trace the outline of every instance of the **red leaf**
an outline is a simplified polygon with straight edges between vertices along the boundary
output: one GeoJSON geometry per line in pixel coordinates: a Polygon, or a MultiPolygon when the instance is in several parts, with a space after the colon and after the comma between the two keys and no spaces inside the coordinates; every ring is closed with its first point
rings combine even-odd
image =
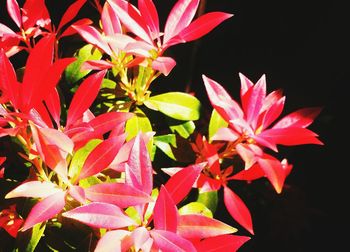
{"type": "Polygon", "coordinates": [[[87,205],[81,206],[69,211],[62,214],[62,216],[69,218],[74,219],[94,228],[99,228],[116,229],[133,225],[137,225],[132,219],[125,215],[123,211],[118,207],[114,205],[106,203],[95,202],[87,205]]]}
{"type": "Polygon", "coordinates": [[[303,108],[291,113],[288,115],[284,117],[278,122],[274,126],[273,128],[297,127],[304,128],[310,125],[313,121],[319,114],[321,112],[321,108],[317,107],[314,107],[310,108],[303,108]]]}
{"type": "Polygon", "coordinates": [[[233,233],[237,231],[237,229],[230,226],[220,221],[203,215],[197,214],[191,214],[187,215],[179,215],[179,221],[177,229],[177,233],[181,236],[187,239],[202,239],[215,236],[233,233]]]}
{"type": "Polygon", "coordinates": [[[125,136],[114,137],[105,140],[98,145],[93,150],[88,156],[81,170],[78,180],[94,175],[100,172],[109,166],[110,163],[112,162],[125,140],[125,136]]]}
{"type": "Polygon", "coordinates": [[[147,194],[151,194],[153,186],[153,170],[152,165],[148,151],[145,143],[141,136],[143,134],[139,133],[135,138],[130,154],[127,164],[128,164],[128,169],[131,175],[135,178],[133,181],[129,181],[132,185],[138,189],[143,191],[147,194]]]}
{"type": "Polygon", "coordinates": [[[138,6],[141,14],[150,29],[152,33],[152,38],[156,38],[159,37],[159,20],[158,13],[152,0],[138,0],[138,6]]]}
{"type": "Polygon", "coordinates": [[[17,81],[17,78],[13,67],[11,63],[7,57],[4,51],[4,49],[0,48],[0,89],[1,89],[3,93],[1,94],[6,97],[10,100],[15,108],[18,108],[20,102],[18,98],[20,87],[17,81]]]}
{"type": "Polygon", "coordinates": [[[34,107],[40,102],[46,98],[47,98],[47,96],[53,92],[60,79],[63,72],[66,67],[71,63],[77,59],[74,58],[64,58],[56,61],[50,66],[47,73],[43,77],[42,82],[40,86],[40,92],[36,92],[36,93],[40,93],[32,97],[31,101],[30,102],[32,107],[34,107]]]}
{"type": "Polygon", "coordinates": [[[178,212],[175,204],[173,200],[169,194],[164,186],[162,184],[161,189],[154,207],[153,213],[154,219],[154,225],[155,229],[176,232],[177,228],[178,216],[178,212]]]}
{"type": "Polygon", "coordinates": [[[198,252],[235,252],[245,243],[249,240],[250,240],[250,237],[245,236],[229,235],[221,235],[219,236],[213,237],[205,239],[195,244],[195,246],[198,252]]]}
{"type": "Polygon", "coordinates": [[[198,177],[200,173],[206,164],[207,163],[199,163],[201,164],[197,164],[191,165],[181,170],[175,174],[171,177],[170,178],[165,185],[165,187],[171,196],[174,201],[175,204],[177,204],[187,196],[198,177]]]}
{"type": "Polygon", "coordinates": [[[287,175],[280,161],[275,158],[274,157],[267,154],[264,154],[263,158],[258,158],[258,162],[261,168],[264,172],[268,179],[274,187],[277,193],[281,193],[285,179],[287,175]]]}
{"type": "Polygon", "coordinates": [[[55,37],[51,35],[52,36],[47,36],[41,39],[31,51],[28,57],[26,64],[25,72],[23,77],[22,102],[22,109],[25,111],[29,111],[33,106],[33,101],[37,102],[36,101],[43,97],[39,91],[37,90],[46,91],[45,83],[43,83],[44,79],[50,68],[53,60],[54,46],[55,37]]]}
{"type": "Polygon", "coordinates": [[[133,113],[121,112],[108,112],[110,113],[105,113],[98,116],[90,121],[89,124],[94,130],[94,132],[98,135],[102,135],[112,130],[118,126],[118,125],[123,124],[134,115],[133,113]]]}
{"type": "Polygon", "coordinates": [[[225,20],[233,16],[234,15],[222,12],[211,12],[201,16],[181,31],[178,36],[183,40],[187,42],[195,40],[207,34],[208,33],[225,20]]]}
{"type": "Polygon", "coordinates": [[[154,240],[154,244],[155,244],[158,250],[166,252],[174,251],[179,252],[196,252],[195,248],[191,242],[184,238],[183,238],[175,233],[169,231],[159,230],[151,230],[150,232],[151,236],[154,240]]]}
{"type": "Polygon", "coordinates": [[[199,4],[199,0],[179,0],[174,6],[170,12],[168,17],[166,21],[164,32],[164,38],[163,43],[166,44],[169,40],[177,35],[186,27],[190,24],[197,10],[199,4]]]}
{"type": "Polygon", "coordinates": [[[26,0],[24,5],[22,9],[23,10],[22,14],[22,18],[24,30],[26,30],[35,26],[38,25],[50,31],[51,29],[51,21],[48,10],[47,9],[45,4],[45,0],[26,0]]]}
{"type": "Polygon", "coordinates": [[[87,18],[84,18],[76,21],[64,30],[64,32],[57,37],[57,39],[68,36],[72,35],[77,33],[77,29],[76,31],[75,27],[83,26],[87,26],[93,23],[93,21],[87,18]]]}
{"type": "Polygon", "coordinates": [[[65,191],[61,191],[51,195],[40,201],[32,208],[22,228],[22,232],[34,226],[35,224],[40,223],[49,219],[50,219],[60,212],[64,207],[65,205],[65,197],[66,193],[65,191]]]}
{"type": "Polygon", "coordinates": [[[87,79],[86,78],[83,82],[79,87],[76,92],[69,107],[68,111],[66,127],[68,127],[80,118],[83,114],[91,105],[95,99],[98,93],[104,76],[107,71],[101,71],[89,76],[87,79]]]}
{"type": "Polygon", "coordinates": [[[252,234],[254,234],[251,215],[249,210],[242,200],[229,188],[226,186],[224,186],[224,202],[227,209],[230,214],[233,218],[235,220],[247,230],[252,234]]]}
{"type": "MultiPolygon", "coordinates": [[[[307,144],[315,144],[324,145],[317,137],[318,135],[310,130],[305,128],[293,127],[289,127],[287,128],[274,128],[266,130],[259,134],[257,139],[258,143],[261,139],[266,141],[275,145],[277,144],[289,146],[307,144]]],[[[263,142],[260,144],[264,144],[263,142]]]]}
{"type": "Polygon", "coordinates": [[[122,183],[104,183],[102,184],[97,184],[85,189],[85,193],[87,198],[92,201],[104,202],[116,205],[121,208],[126,208],[130,206],[134,206],[144,204],[152,201],[152,198],[147,194],[141,191],[130,185],[122,183]]]}
{"type": "Polygon", "coordinates": [[[19,6],[16,0],[7,0],[7,9],[9,14],[12,19],[16,24],[19,28],[21,28],[22,22],[21,14],[19,6]]]}
{"type": "Polygon", "coordinates": [[[86,0],[77,0],[76,2],[70,5],[62,17],[58,27],[57,30],[58,31],[66,24],[72,20],[77,14],[83,5],[85,4],[86,0]]]}
{"type": "Polygon", "coordinates": [[[57,128],[61,127],[60,126],[60,117],[61,111],[60,98],[57,89],[54,89],[53,91],[48,94],[48,95],[44,100],[45,103],[49,112],[56,124],[57,128]]]}

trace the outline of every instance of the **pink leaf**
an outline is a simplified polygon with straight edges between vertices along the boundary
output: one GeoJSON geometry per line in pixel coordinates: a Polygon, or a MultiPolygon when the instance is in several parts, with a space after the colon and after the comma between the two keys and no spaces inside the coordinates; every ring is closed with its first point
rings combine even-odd
{"type": "Polygon", "coordinates": [[[77,90],[68,109],[67,122],[66,126],[69,126],[74,123],[77,119],[81,117],[85,111],[89,108],[95,99],[98,93],[104,76],[107,70],[99,72],[89,76],[87,79],[86,78],[77,90]]]}
{"type": "Polygon", "coordinates": [[[51,195],[40,201],[32,208],[22,228],[22,232],[34,226],[35,224],[40,223],[49,219],[53,217],[57,214],[64,208],[65,204],[65,197],[66,193],[65,191],[61,191],[51,195]]]}
{"type": "Polygon", "coordinates": [[[102,25],[104,32],[107,36],[111,36],[117,33],[122,33],[122,29],[120,21],[117,14],[107,1],[106,3],[105,1],[101,15],[101,19],[102,25]]]}
{"type": "Polygon", "coordinates": [[[221,235],[219,236],[213,237],[205,239],[195,244],[195,246],[198,252],[234,252],[238,251],[239,248],[251,238],[246,236],[228,235],[221,235]]]}
{"type": "Polygon", "coordinates": [[[101,239],[98,242],[95,249],[94,248],[94,252],[105,252],[124,251],[128,251],[128,250],[131,246],[130,232],[125,230],[113,230],[105,233],[101,239]]]}
{"type": "Polygon", "coordinates": [[[7,9],[9,14],[12,19],[16,24],[19,28],[21,28],[22,22],[21,18],[21,14],[19,6],[16,0],[7,0],[7,9]]]}
{"type": "Polygon", "coordinates": [[[5,197],[5,199],[13,198],[18,197],[26,197],[41,198],[45,198],[49,196],[58,192],[62,192],[62,189],[57,187],[57,185],[50,182],[42,181],[31,181],[21,184],[8,193],[5,197]]]}
{"type": "Polygon", "coordinates": [[[239,118],[243,118],[243,112],[240,107],[230,96],[226,91],[220,84],[209,78],[204,75],[203,74],[203,79],[209,99],[212,105],[215,109],[227,122],[233,119],[239,118]]]}
{"type": "Polygon", "coordinates": [[[178,224],[177,233],[184,238],[189,239],[201,239],[221,235],[233,233],[237,231],[237,229],[230,226],[220,221],[203,215],[197,214],[190,214],[188,215],[180,215],[178,224]]]}
{"type": "Polygon", "coordinates": [[[91,26],[84,25],[78,26],[80,25],[74,25],[73,28],[89,43],[99,48],[106,53],[110,55],[112,55],[112,51],[110,49],[108,45],[104,40],[104,38],[97,29],[91,26]]]}
{"type": "Polygon", "coordinates": [[[124,214],[124,212],[118,207],[114,205],[106,203],[95,202],[87,205],[81,206],[69,211],[62,214],[62,216],[69,218],[74,219],[94,228],[99,228],[116,229],[136,224],[134,221],[124,214]]]}
{"type": "Polygon", "coordinates": [[[248,90],[255,84],[248,79],[248,78],[241,73],[239,73],[239,76],[241,84],[241,88],[240,93],[241,99],[242,101],[243,97],[248,90]]]}
{"type": "Polygon", "coordinates": [[[150,34],[149,28],[148,28],[147,24],[144,19],[140,14],[136,7],[124,0],[108,0],[108,2],[111,6],[112,8],[117,14],[120,20],[127,28],[130,31],[139,37],[143,40],[150,44],[153,44],[152,37],[150,34]]]}
{"type": "Polygon", "coordinates": [[[171,11],[166,21],[164,32],[164,38],[163,43],[165,44],[172,38],[179,34],[183,29],[189,25],[193,18],[197,10],[199,4],[199,0],[179,0],[174,6],[171,11]]]}
{"type": "Polygon", "coordinates": [[[249,210],[242,200],[229,188],[226,186],[224,186],[224,202],[227,209],[230,214],[233,218],[235,220],[247,230],[252,234],[254,234],[251,215],[249,210]]]}
{"type": "Polygon", "coordinates": [[[187,42],[195,40],[207,34],[225,20],[233,16],[234,15],[222,12],[211,12],[201,16],[181,31],[178,35],[181,39],[187,42]]]}
{"type": "Polygon", "coordinates": [[[291,113],[283,118],[272,127],[275,128],[280,128],[295,127],[304,128],[310,125],[313,121],[319,114],[321,112],[321,108],[317,107],[313,107],[311,108],[303,108],[291,113]]]}
{"type": "Polygon", "coordinates": [[[175,66],[176,64],[175,60],[169,57],[157,57],[152,63],[152,68],[160,72],[166,76],[168,76],[171,71],[175,66]]]}
{"type": "Polygon", "coordinates": [[[44,145],[52,145],[56,146],[63,151],[67,153],[72,153],[74,145],[72,140],[65,134],[55,129],[49,128],[38,128],[38,132],[43,141],[44,145]]]}
{"type": "Polygon", "coordinates": [[[165,185],[165,187],[171,196],[174,201],[175,204],[177,204],[187,196],[198,177],[200,173],[206,164],[207,163],[201,163],[197,164],[191,165],[181,170],[171,177],[170,178],[165,185]]]}
{"type": "Polygon", "coordinates": [[[69,189],[69,195],[73,197],[76,200],[82,204],[85,204],[86,200],[85,192],[84,188],[83,188],[79,186],[71,186],[69,189]]]}
{"type": "Polygon", "coordinates": [[[247,122],[251,125],[253,129],[256,129],[256,126],[259,114],[263,104],[266,94],[266,79],[264,74],[255,85],[249,88],[242,98],[242,106],[245,113],[246,119],[247,122]]]}
{"type": "Polygon", "coordinates": [[[136,137],[132,148],[130,154],[128,161],[128,168],[131,174],[137,179],[133,181],[132,185],[138,189],[143,191],[147,194],[151,194],[153,186],[153,170],[152,165],[148,151],[145,143],[141,136],[143,135],[140,132],[136,137]]]}
{"type": "Polygon", "coordinates": [[[45,83],[43,83],[44,79],[50,68],[53,60],[54,46],[55,37],[52,35],[45,37],[41,39],[31,51],[27,60],[26,65],[25,72],[23,78],[22,103],[23,110],[27,111],[33,107],[33,101],[36,101],[42,97],[41,92],[36,92],[39,90],[45,90],[45,83]]]}
{"type": "Polygon", "coordinates": [[[161,189],[154,207],[153,213],[154,215],[154,225],[155,229],[176,232],[177,229],[178,213],[176,206],[174,202],[164,186],[162,184],[161,189]]]}
{"type": "Polygon", "coordinates": [[[62,17],[58,27],[57,30],[59,31],[62,27],[73,19],[77,14],[83,5],[85,4],[86,0],[77,0],[77,1],[70,5],[62,17]]]}
{"type": "Polygon", "coordinates": [[[103,70],[112,68],[114,65],[114,64],[108,61],[102,60],[89,60],[87,61],[86,61],[82,64],[81,71],[90,70],[103,70]]]}
{"type": "Polygon", "coordinates": [[[93,150],[88,156],[81,170],[78,180],[94,175],[100,172],[109,166],[110,163],[112,162],[125,140],[125,136],[118,136],[120,137],[115,137],[105,140],[98,145],[93,150]]]}
{"type": "Polygon", "coordinates": [[[152,198],[147,194],[141,191],[130,185],[122,183],[104,183],[102,184],[97,184],[85,189],[86,196],[89,200],[114,204],[121,208],[126,208],[130,206],[134,206],[144,204],[152,201],[152,198]]]}
{"type": "Polygon", "coordinates": [[[180,236],[175,233],[169,231],[159,230],[151,230],[150,232],[151,236],[154,240],[154,243],[158,250],[166,252],[176,251],[179,252],[196,252],[196,250],[192,243],[186,239],[180,236]]]}
{"type": "Polygon", "coordinates": [[[140,13],[149,27],[152,33],[152,39],[159,37],[159,22],[158,13],[152,0],[138,0],[138,5],[140,12],[140,13]]]}

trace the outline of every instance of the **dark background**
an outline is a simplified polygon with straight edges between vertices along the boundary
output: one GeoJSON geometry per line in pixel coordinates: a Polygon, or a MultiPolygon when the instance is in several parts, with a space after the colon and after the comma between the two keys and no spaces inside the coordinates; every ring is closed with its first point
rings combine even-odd
{"type": "MultiPolygon", "coordinates": [[[[205,109],[210,109],[201,77],[204,74],[222,84],[231,93],[233,98],[238,99],[240,87],[238,73],[241,72],[253,81],[257,81],[263,73],[267,75],[268,92],[282,87],[286,96],[285,114],[303,107],[322,106],[323,110],[310,129],[319,134],[325,146],[307,145],[280,149],[282,154],[294,165],[293,171],[286,181],[286,186],[282,194],[277,195],[266,181],[258,181],[248,185],[232,184],[232,188],[245,201],[252,213],[255,235],[240,251],[340,251],[347,247],[346,238],[348,219],[345,207],[348,203],[347,190],[349,165],[347,160],[348,140],[348,105],[346,105],[349,68],[349,15],[344,3],[340,1],[295,0],[291,1],[265,0],[206,0],[205,12],[222,11],[233,13],[233,17],[223,23],[209,34],[198,41],[176,46],[167,52],[176,59],[177,65],[168,78],[162,78],[154,89],[159,90],[189,90],[196,93],[203,103],[205,109]]],[[[52,17],[57,22],[63,11],[72,1],[52,1],[47,1],[52,17]]],[[[154,0],[161,13],[165,14],[161,18],[163,24],[167,14],[176,1],[154,0]]],[[[220,208],[216,216],[239,228],[238,234],[249,235],[231,219],[224,208],[220,208]]],[[[97,13],[87,3],[78,16],[97,19],[97,13]]],[[[4,8],[5,0],[0,2],[0,21],[9,24],[4,8]]],[[[69,44],[62,41],[63,49],[70,52],[69,44]]]]}

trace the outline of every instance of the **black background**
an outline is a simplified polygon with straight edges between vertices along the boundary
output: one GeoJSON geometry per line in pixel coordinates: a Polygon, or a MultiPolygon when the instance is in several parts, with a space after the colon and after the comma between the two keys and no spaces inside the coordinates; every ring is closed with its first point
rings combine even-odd
{"type": "MultiPolygon", "coordinates": [[[[168,50],[168,54],[176,59],[177,65],[168,78],[161,78],[154,90],[184,91],[187,87],[200,98],[205,108],[210,108],[201,77],[204,74],[222,84],[231,93],[233,98],[238,99],[240,87],[238,73],[241,72],[253,81],[257,81],[262,74],[266,74],[268,91],[282,88],[286,97],[285,114],[303,107],[322,106],[323,110],[310,129],[319,134],[324,146],[308,145],[280,149],[282,153],[294,166],[293,171],[286,181],[286,186],[282,194],[277,195],[266,182],[258,181],[248,186],[243,185],[244,189],[239,188],[240,184],[233,184],[233,190],[239,194],[251,210],[256,235],[239,251],[342,251],[347,247],[346,238],[348,223],[347,212],[344,207],[348,202],[347,191],[349,162],[348,161],[348,127],[347,123],[349,114],[347,110],[349,62],[349,15],[345,3],[338,1],[295,0],[291,1],[265,0],[207,0],[205,12],[214,11],[222,11],[233,13],[233,17],[223,23],[209,34],[198,41],[176,46],[168,50]]],[[[47,1],[51,16],[56,24],[63,11],[72,1],[52,1],[47,1]]],[[[160,12],[162,25],[175,0],[154,0],[160,12]]],[[[97,13],[87,3],[78,16],[97,20],[97,13]]],[[[242,228],[228,218],[224,208],[220,208],[217,217],[224,219],[230,224],[239,227],[239,234],[247,235],[242,228]]],[[[0,21],[13,27],[5,13],[5,0],[0,2],[0,21]]],[[[70,51],[68,40],[62,41],[63,51],[70,51]]]]}

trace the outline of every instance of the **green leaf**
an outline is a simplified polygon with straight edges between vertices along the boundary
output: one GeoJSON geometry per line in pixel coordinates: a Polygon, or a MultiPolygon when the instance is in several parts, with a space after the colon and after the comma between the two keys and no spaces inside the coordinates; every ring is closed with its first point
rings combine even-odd
{"type": "Polygon", "coordinates": [[[140,224],[141,224],[141,219],[139,214],[137,210],[133,207],[128,207],[125,211],[126,214],[137,223],[140,224]]]}
{"type": "MultiPolygon", "coordinates": [[[[181,121],[177,121],[176,125],[175,123],[171,125],[169,123],[169,126],[170,130],[174,133],[176,132],[182,137],[186,139],[193,133],[196,127],[194,122],[192,121],[187,121],[185,122],[181,121]]],[[[173,121],[175,121],[174,119],[173,121]]]]}
{"type": "Polygon", "coordinates": [[[79,49],[77,53],[75,53],[75,58],[76,56],[77,60],[69,65],[68,66],[65,71],[65,76],[69,84],[70,83],[74,83],[78,81],[88,74],[91,70],[87,70],[81,71],[81,67],[84,62],[88,60],[98,60],[102,58],[102,56],[101,52],[92,45],[88,44],[79,49]]]}
{"type": "Polygon", "coordinates": [[[158,188],[154,188],[151,193],[151,197],[153,200],[153,201],[148,203],[148,205],[144,218],[146,221],[149,220],[149,219],[153,214],[154,207],[159,194],[159,190],[158,188]]]}
{"type": "Polygon", "coordinates": [[[215,109],[213,109],[209,123],[208,133],[209,139],[210,142],[211,140],[211,139],[216,133],[220,128],[227,127],[228,125],[228,124],[215,109]]]}
{"type": "Polygon", "coordinates": [[[94,185],[102,183],[102,181],[95,176],[90,176],[92,177],[88,177],[79,181],[79,186],[81,186],[83,188],[87,188],[94,185]]]}
{"type": "Polygon", "coordinates": [[[78,150],[74,154],[68,170],[68,175],[73,183],[76,180],[80,173],[82,167],[87,157],[91,152],[98,144],[102,142],[102,140],[100,139],[92,139],[84,146],[78,150]]]}
{"type": "Polygon", "coordinates": [[[209,192],[199,193],[198,197],[197,202],[204,204],[207,208],[211,210],[212,213],[216,213],[215,212],[217,208],[218,202],[218,195],[217,191],[211,191],[209,192]]]}
{"type": "Polygon", "coordinates": [[[149,108],[160,112],[172,118],[180,120],[198,120],[200,116],[200,107],[201,105],[199,100],[195,97],[186,93],[178,92],[170,92],[150,97],[144,104],[149,108]]]}
{"type": "Polygon", "coordinates": [[[170,158],[174,160],[176,160],[171,147],[172,146],[176,148],[176,136],[173,134],[167,134],[169,135],[156,136],[153,138],[154,142],[154,146],[155,145],[161,150],[170,158]]]}
{"type": "MultiPolygon", "coordinates": [[[[140,108],[136,107],[136,108],[134,112],[134,116],[131,118],[126,122],[125,131],[127,134],[126,140],[128,141],[136,136],[140,131],[144,133],[153,131],[152,130],[151,122],[145,114],[140,108]]],[[[148,142],[147,147],[150,154],[152,151],[153,141],[152,139],[148,142]]]]}
{"type": "Polygon", "coordinates": [[[46,223],[45,222],[43,223],[39,223],[33,226],[34,227],[24,232],[19,232],[19,234],[17,238],[20,244],[19,251],[32,252],[34,251],[38,244],[41,238],[42,237],[46,227],[46,223]],[[26,247],[21,247],[24,246],[26,247]]]}
{"type": "Polygon", "coordinates": [[[180,215],[193,214],[200,214],[206,216],[210,218],[213,218],[213,214],[212,213],[203,203],[197,202],[192,202],[190,203],[185,205],[179,209],[179,211],[180,215]]]}

